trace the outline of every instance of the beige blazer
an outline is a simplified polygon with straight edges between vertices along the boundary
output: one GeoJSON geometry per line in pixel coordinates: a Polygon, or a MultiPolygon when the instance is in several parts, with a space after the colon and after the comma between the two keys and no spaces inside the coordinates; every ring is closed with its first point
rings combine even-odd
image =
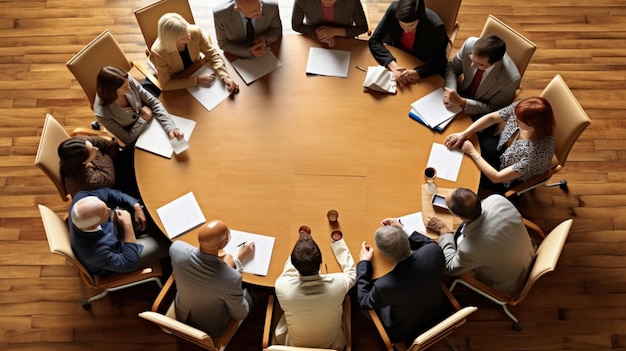
{"type": "MultiPolygon", "coordinates": [[[[179,78],[174,77],[184,70],[183,62],[178,52],[169,52],[164,49],[158,37],[151,49],[151,61],[155,64],[157,71],[157,78],[163,90],[167,91],[170,90],[182,89],[197,86],[197,77],[179,78]]],[[[212,46],[208,37],[204,35],[198,26],[190,26],[191,41],[187,46],[192,61],[195,62],[201,58],[200,53],[202,53],[216,72],[220,79],[230,78],[229,74],[222,58],[217,50],[212,46]]]]}

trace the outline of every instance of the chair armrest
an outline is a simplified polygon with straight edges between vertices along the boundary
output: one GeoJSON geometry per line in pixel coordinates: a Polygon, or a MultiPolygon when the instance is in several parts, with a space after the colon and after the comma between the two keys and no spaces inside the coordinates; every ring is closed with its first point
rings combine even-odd
{"type": "Polygon", "coordinates": [[[368,310],[369,313],[371,318],[379,333],[384,343],[387,350],[390,351],[394,351],[393,345],[392,344],[378,316],[374,310],[368,310]]]}
{"type": "Polygon", "coordinates": [[[455,311],[459,311],[461,308],[460,304],[457,300],[452,294],[449,290],[447,286],[442,282],[441,284],[442,290],[453,306],[455,310],[455,311]]]}
{"type": "Polygon", "coordinates": [[[562,166],[558,165],[553,168],[542,174],[534,177],[529,180],[510,189],[503,195],[506,197],[510,197],[527,189],[535,187],[546,181],[555,173],[561,170],[562,166]]]}
{"type": "Polygon", "coordinates": [[[343,315],[346,343],[344,351],[351,351],[352,342],[351,341],[351,300],[349,295],[346,295],[344,300],[343,307],[343,315]]]}
{"type": "Polygon", "coordinates": [[[473,275],[466,273],[461,274],[457,277],[473,287],[501,301],[507,301],[511,300],[511,297],[504,294],[490,287],[476,279],[473,275]]]}
{"type": "Polygon", "coordinates": [[[522,218],[523,223],[526,228],[531,230],[535,232],[541,236],[541,238],[545,238],[545,234],[543,230],[535,223],[531,221],[524,218],[522,218]]]}
{"type": "Polygon", "coordinates": [[[95,276],[96,288],[103,289],[115,287],[133,283],[140,281],[144,279],[148,279],[152,277],[157,277],[161,275],[160,267],[151,267],[133,272],[125,273],[117,273],[111,274],[104,276],[95,276]]]}
{"type": "Polygon", "coordinates": [[[185,335],[190,337],[196,340],[203,340],[209,338],[209,335],[205,332],[190,326],[166,316],[156,312],[150,311],[147,311],[139,313],[139,317],[143,318],[152,322],[163,328],[176,332],[176,333],[185,335]]]}
{"type": "Polygon", "coordinates": [[[111,133],[105,128],[101,125],[101,130],[95,130],[90,128],[80,127],[74,129],[69,133],[72,138],[78,135],[82,135],[102,137],[103,138],[111,141],[115,141],[120,148],[125,148],[125,144],[118,139],[111,133]]]}
{"type": "Polygon", "coordinates": [[[156,298],[152,306],[151,311],[156,312],[162,311],[166,311],[172,301],[164,301],[168,294],[171,288],[175,288],[175,281],[174,276],[175,275],[171,274],[156,298]]]}
{"type": "Polygon", "coordinates": [[[271,324],[273,319],[274,301],[274,296],[269,294],[266,310],[264,327],[263,331],[262,346],[263,349],[267,348],[270,344],[271,338],[271,324]]]}
{"type": "Polygon", "coordinates": [[[414,342],[420,346],[428,342],[434,342],[442,339],[451,333],[456,328],[465,323],[467,317],[478,309],[473,306],[467,306],[453,314],[418,336],[414,342]]]}
{"type": "Polygon", "coordinates": [[[160,84],[157,79],[151,71],[142,64],[138,62],[132,62],[134,68],[135,67],[139,71],[158,88],[162,91],[160,84]]]}

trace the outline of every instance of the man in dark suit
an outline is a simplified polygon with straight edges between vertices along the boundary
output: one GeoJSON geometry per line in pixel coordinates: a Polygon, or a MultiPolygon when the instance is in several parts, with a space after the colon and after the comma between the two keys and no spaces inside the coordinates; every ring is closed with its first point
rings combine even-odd
{"type": "Polygon", "coordinates": [[[357,266],[357,286],[358,304],[361,309],[375,309],[392,343],[397,344],[398,349],[404,349],[420,334],[444,319],[452,313],[452,307],[441,288],[444,265],[444,257],[442,251],[436,243],[425,236],[402,225],[397,219],[388,218],[382,221],[382,226],[375,233],[376,246],[382,254],[396,263],[391,271],[373,282],[371,260],[374,253],[373,248],[365,242],[362,243],[359,262],[357,266]]]}
{"type": "Polygon", "coordinates": [[[216,6],[213,11],[216,33],[219,47],[226,52],[241,57],[259,57],[265,55],[268,46],[277,40],[282,36],[282,24],[277,3],[269,0],[229,0],[216,6]]]}

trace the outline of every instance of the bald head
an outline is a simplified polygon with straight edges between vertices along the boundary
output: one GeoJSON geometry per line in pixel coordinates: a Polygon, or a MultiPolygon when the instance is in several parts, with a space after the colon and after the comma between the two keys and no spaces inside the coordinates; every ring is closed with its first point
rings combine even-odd
{"type": "Polygon", "coordinates": [[[95,228],[107,220],[110,214],[110,210],[104,202],[95,196],[88,196],[77,201],[72,208],[71,217],[73,223],[79,230],[90,230],[95,228]]]}
{"type": "Polygon", "coordinates": [[[198,234],[199,245],[201,251],[206,253],[217,254],[218,251],[226,246],[230,237],[230,231],[224,222],[217,220],[213,220],[201,228],[198,234]]]}

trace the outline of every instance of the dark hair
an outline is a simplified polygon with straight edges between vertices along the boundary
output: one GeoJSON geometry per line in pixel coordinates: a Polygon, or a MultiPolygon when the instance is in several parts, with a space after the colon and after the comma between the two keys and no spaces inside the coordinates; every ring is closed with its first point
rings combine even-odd
{"type": "Polygon", "coordinates": [[[396,20],[404,22],[412,22],[425,17],[425,6],[423,0],[399,0],[395,12],[396,20]]]}
{"type": "Polygon", "coordinates": [[[129,77],[128,73],[117,67],[111,66],[105,66],[100,69],[97,76],[96,91],[101,101],[101,105],[105,106],[113,102],[117,97],[116,90],[120,88],[129,77]]]}
{"type": "Polygon", "coordinates": [[[478,39],[475,43],[472,51],[475,56],[485,57],[489,57],[489,64],[492,64],[498,61],[502,60],[506,52],[506,45],[504,41],[498,36],[493,34],[488,34],[478,39]]]}
{"type": "Polygon", "coordinates": [[[60,167],[60,172],[62,176],[72,176],[76,174],[80,171],[85,168],[85,164],[83,162],[89,158],[90,154],[86,146],[86,140],[81,138],[73,138],[62,141],[57,150],[60,161],[59,165],[60,167]]]}
{"type": "Polygon", "coordinates": [[[310,235],[301,235],[294,247],[291,254],[291,261],[294,266],[302,276],[314,275],[318,273],[322,262],[322,257],[320,249],[310,235]]]}
{"type": "Polygon", "coordinates": [[[449,211],[453,214],[466,220],[472,221],[478,218],[482,213],[481,199],[478,195],[469,189],[465,188],[456,188],[450,195],[449,211]]]}
{"type": "Polygon", "coordinates": [[[544,138],[553,134],[554,120],[553,111],[548,101],[541,97],[530,97],[520,101],[515,108],[515,116],[522,122],[533,127],[534,131],[531,139],[539,140],[544,138]]]}

